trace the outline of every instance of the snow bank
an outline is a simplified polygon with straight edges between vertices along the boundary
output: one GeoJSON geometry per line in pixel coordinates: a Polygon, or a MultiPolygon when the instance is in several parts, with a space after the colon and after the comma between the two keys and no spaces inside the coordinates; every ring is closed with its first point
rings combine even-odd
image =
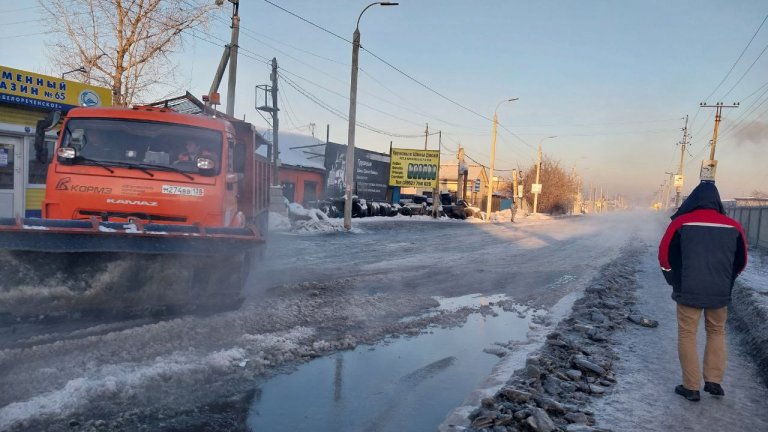
{"type": "Polygon", "coordinates": [[[754,248],[750,252],[748,267],[739,278],[733,289],[733,301],[730,309],[738,328],[743,331],[745,342],[748,351],[761,372],[764,380],[768,383],[768,261],[767,256],[754,248]]]}
{"type": "Polygon", "coordinates": [[[291,225],[290,220],[286,217],[279,213],[274,212],[270,212],[268,216],[269,223],[268,226],[269,231],[286,231],[291,229],[291,225]]]}
{"type": "Polygon", "coordinates": [[[85,376],[69,380],[63,387],[21,402],[15,402],[0,408],[0,430],[6,430],[15,425],[26,420],[42,416],[59,416],[64,417],[86,404],[99,399],[122,397],[140,396],[143,392],[142,388],[153,383],[162,382],[173,376],[202,377],[210,374],[211,370],[225,370],[237,366],[245,357],[245,351],[241,348],[232,348],[215,352],[203,357],[199,357],[192,353],[177,353],[158,358],[146,364],[132,364],[128,363],[111,365],[89,371],[85,376]]]}

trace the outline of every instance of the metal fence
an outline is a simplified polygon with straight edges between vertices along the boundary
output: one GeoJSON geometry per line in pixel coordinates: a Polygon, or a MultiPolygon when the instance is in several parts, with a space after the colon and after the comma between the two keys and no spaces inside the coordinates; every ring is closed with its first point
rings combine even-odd
{"type": "Polygon", "coordinates": [[[742,226],[747,237],[747,242],[752,246],[756,246],[768,248],[768,206],[763,206],[757,207],[751,206],[735,207],[726,208],[726,213],[732,218],[738,221],[742,226]]]}

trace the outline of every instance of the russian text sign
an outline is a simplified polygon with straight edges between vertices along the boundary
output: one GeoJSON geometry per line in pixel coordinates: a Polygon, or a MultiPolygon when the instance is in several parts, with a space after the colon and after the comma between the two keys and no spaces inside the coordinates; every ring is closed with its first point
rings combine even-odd
{"type": "Polygon", "coordinates": [[[112,106],[112,94],[109,89],[77,82],[2,66],[0,66],[0,103],[8,103],[24,105],[40,108],[55,110],[67,110],[72,107],[112,106]]]}
{"type": "Polygon", "coordinates": [[[433,189],[438,187],[438,175],[440,163],[440,150],[425,150],[403,149],[391,148],[391,160],[389,181],[389,185],[393,186],[427,188],[433,189]]]}

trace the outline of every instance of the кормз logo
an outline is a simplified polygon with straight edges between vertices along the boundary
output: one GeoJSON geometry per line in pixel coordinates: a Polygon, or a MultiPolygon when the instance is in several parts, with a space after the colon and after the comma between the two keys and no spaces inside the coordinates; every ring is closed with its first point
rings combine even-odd
{"type": "Polygon", "coordinates": [[[91,90],[87,89],[81,92],[79,96],[79,105],[87,107],[96,106],[100,105],[100,99],[97,93],[91,90]]]}
{"type": "Polygon", "coordinates": [[[64,177],[59,180],[55,188],[57,190],[69,190],[68,184],[71,182],[71,177],[64,177]]]}

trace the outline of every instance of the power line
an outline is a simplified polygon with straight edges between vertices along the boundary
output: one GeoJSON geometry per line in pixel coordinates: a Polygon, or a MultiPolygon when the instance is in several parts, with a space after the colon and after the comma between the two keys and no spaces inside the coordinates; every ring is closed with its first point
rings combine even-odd
{"type": "MultiPolygon", "coordinates": [[[[282,69],[287,73],[295,77],[303,80],[330,93],[343,98],[348,102],[348,95],[342,94],[314,82],[302,76],[292,72],[282,69]]],[[[407,119],[402,118],[390,113],[378,109],[369,105],[360,102],[357,104],[377,112],[381,114],[386,115],[395,119],[418,126],[422,125],[407,119]]]]}
{"type": "MultiPolygon", "coordinates": [[[[284,91],[278,91],[278,96],[282,104],[282,105],[286,107],[284,112],[286,113],[286,116],[289,122],[294,129],[295,129],[299,128],[296,126],[297,122],[294,122],[293,118],[294,116],[292,115],[285,98],[284,91]]],[[[259,111],[261,110],[256,110],[259,111]]]]}
{"type": "MultiPolygon", "coordinates": [[[[344,120],[349,121],[349,118],[342,112],[332,107],[321,100],[310,92],[304,89],[295,82],[283,75],[282,76],[283,80],[295,90],[317,105],[344,120]]],[[[369,125],[362,122],[355,122],[356,125],[362,128],[382,135],[401,138],[423,138],[425,134],[401,134],[389,132],[369,125]]]]}
{"type": "MultiPolygon", "coordinates": [[[[361,47],[361,49],[386,65],[412,81],[431,92],[449,102],[475,115],[488,121],[493,121],[488,117],[483,115],[459,103],[435,90],[426,84],[418,80],[364,47],[361,47]]],[[[263,0],[267,3],[327,33],[332,35],[345,42],[351,44],[351,41],[325,28],[306,19],[295,13],[276,4],[269,0],[263,0]]]]}
{"type": "Polygon", "coordinates": [[[26,10],[39,8],[40,6],[38,5],[34,5],[36,6],[32,6],[14,9],[4,10],[4,13],[8,13],[26,10]]]}
{"type": "Polygon", "coordinates": [[[263,0],[267,3],[295,17],[321,30],[322,31],[332,35],[341,40],[351,44],[352,42],[333,32],[327,29],[304,18],[295,13],[276,4],[269,0],[263,0]]]}
{"type": "Polygon", "coordinates": [[[751,70],[757,62],[768,49],[768,45],[767,43],[761,52],[753,62],[742,75],[738,80],[728,91],[721,99],[723,99],[729,95],[741,82],[744,78],[751,70]]]}
{"type": "Polygon", "coordinates": [[[12,39],[25,37],[43,35],[56,33],[56,31],[54,30],[50,30],[48,31],[47,31],[32,33],[18,35],[8,36],[2,36],[2,38],[6,40],[8,39],[12,39]]]}
{"type": "Polygon", "coordinates": [[[749,47],[762,27],[768,19],[768,13],[752,36],[750,40],[744,48],[741,53],[728,72],[714,90],[704,99],[706,100],[710,99],[714,94],[726,80],[730,75],[749,47]]]}

